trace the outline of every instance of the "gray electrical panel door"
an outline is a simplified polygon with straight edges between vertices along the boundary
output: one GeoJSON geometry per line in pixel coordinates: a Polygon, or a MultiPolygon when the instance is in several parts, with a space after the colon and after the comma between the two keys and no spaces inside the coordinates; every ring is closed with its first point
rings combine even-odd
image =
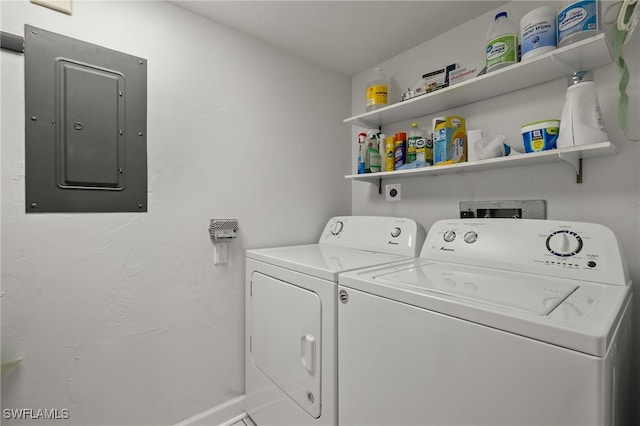
{"type": "Polygon", "coordinates": [[[147,91],[146,86],[147,60],[63,36],[27,25],[25,29],[25,80],[26,212],[147,212],[146,112],[147,91]]]}

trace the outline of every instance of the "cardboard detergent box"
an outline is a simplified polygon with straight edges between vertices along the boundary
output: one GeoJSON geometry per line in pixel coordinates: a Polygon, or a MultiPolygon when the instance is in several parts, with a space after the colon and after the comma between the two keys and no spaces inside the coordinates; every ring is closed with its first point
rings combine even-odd
{"type": "Polygon", "coordinates": [[[458,116],[449,116],[435,119],[433,143],[433,157],[434,165],[454,164],[455,163],[466,162],[468,158],[467,151],[467,137],[465,123],[465,119],[458,116]]]}
{"type": "Polygon", "coordinates": [[[450,86],[449,85],[449,79],[450,73],[454,71],[458,66],[458,64],[454,63],[443,68],[425,73],[422,76],[423,85],[425,85],[428,92],[450,86]]]}
{"type": "Polygon", "coordinates": [[[449,86],[449,76],[458,66],[458,64],[454,63],[443,68],[428,72],[422,75],[422,78],[414,85],[413,89],[409,88],[406,92],[403,92],[402,97],[402,101],[444,88],[449,86]]]}
{"type": "Polygon", "coordinates": [[[485,74],[486,70],[485,61],[479,61],[453,70],[449,75],[449,85],[457,84],[462,82],[479,76],[485,74]]]}

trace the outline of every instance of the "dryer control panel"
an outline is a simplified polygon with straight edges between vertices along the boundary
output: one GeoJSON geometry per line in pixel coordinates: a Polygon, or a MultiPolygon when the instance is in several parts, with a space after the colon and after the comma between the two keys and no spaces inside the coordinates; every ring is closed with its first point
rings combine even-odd
{"type": "Polygon", "coordinates": [[[319,243],[399,255],[415,257],[419,254],[426,236],[426,232],[423,227],[412,219],[391,217],[363,216],[343,216],[331,218],[327,223],[319,239],[319,243]]]}
{"type": "Polygon", "coordinates": [[[430,230],[420,256],[429,259],[486,267],[619,285],[627,285],[629,280],[617,239],[611,230],[599,224],[548,220],[472,219],[454,219],[437,221],[430,230]]]}

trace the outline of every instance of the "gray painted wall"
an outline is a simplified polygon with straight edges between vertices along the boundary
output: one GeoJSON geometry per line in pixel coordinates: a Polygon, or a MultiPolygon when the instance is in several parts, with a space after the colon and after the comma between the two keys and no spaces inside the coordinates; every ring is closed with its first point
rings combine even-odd
{"type": "MultiPolygon", "coordinates": [[[[70,425],[170,425],[244,394],[244,249],[314,242],[330,216],[350,214],[350,186],[342,177],[349,166],[347,141],[350,129],[341,122],[349,113],[350,79],[325,70],[161,1],[74,1],[72,17],[23,1],[1,2],[2,31],[22,35],[24,23],[148,59],[148,214],[24,214],[24,57],[7,51],[0,53],[2,72],[2,360],[23,357],[21,365],[2,380],[2,408],[68,408],[70,425]],[[240,236],[229,244],[229,264],[217,266],[213,264],[213,245],[208,233],[209,218],[238,218],[240,236]]],[[[26,424],[3,419],[3,424],[26,424]]]]}
{"type": "MultiPolygon", "coordinates": [[[[618,127],[619,71],[613,63],[594,70],[599,100],[609,137],[618,149],[619,154],[583,160],[583,184],[575,184],[575,170],[565,162],[447,175],[384,180],[383,185],[401,183],[402,200],[398,202],[387,202],[377,192],[377,186],[353,181],[353,214],[393,215],[414,218],[427,229],[437,220],[459,216],[459,201],[476,200],[499,200],[538,199],[547,200],[547,218],[600,223],[612,229],[617,236],[627,259],[635,293],[640,295],[640,266],[638,259],[640,236],[640,142],[629,140],[618,127]]],[[[483,59],[485,34],[497,11],[506,10],[517,26],[524,14],[542,5],[560,5],[561,2],[513,1],[505,7],[478,17],[381,64],[391,81],[393,103],[401,100],[401,91],[413,86],[423,73],[454,62],[465,64],[483,59]]],[[[520,128],[522,124],[553,118],[560,119],[567,85],[565,78],[446,111],[387,126],[382,130],[388,135],[411,129],[411,122],[416,121],[426,129],[436,115],[460,115],[466,118],[467,129],[482,129],[505,135],[509,139],[521,138],[520,128]]],[[[631,75],[631,82],[627,90],[630,100],[628,117],[630,138],[640,139],[640,35],[637,30],[623,50],[631,75]]],[[[633,319],[633,405],[635,412],[634,425],[640,421],[640,313],[636,300],[633,319]]],[[[373,73],[371,69],[352,78],[352,116],[365,112],[364,95],[367,82],[373,73]]],[[[356,173],[356,137],[362,129],[354,126],[352,130],[352,165],[349,173],[356,173]]],[[[604,2],[603,10],[613,2],[604,2]]],[[[611,28],[607,26],[605,31],[609,36],[611,28]]]]}

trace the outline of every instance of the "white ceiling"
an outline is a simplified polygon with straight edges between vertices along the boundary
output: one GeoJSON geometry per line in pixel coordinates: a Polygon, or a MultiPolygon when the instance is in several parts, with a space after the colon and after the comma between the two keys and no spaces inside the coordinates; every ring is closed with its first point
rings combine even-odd
{"type": "Polygon", "coordinates": [[[356,75],[417,45],[508,2],[493,0],[402,1],[397,0],[377,1],[278,1],[274,0],[252,1],[174,0],[168,2],[177,6],[259,39],[332,70],[350,76],[356,75]]]}

